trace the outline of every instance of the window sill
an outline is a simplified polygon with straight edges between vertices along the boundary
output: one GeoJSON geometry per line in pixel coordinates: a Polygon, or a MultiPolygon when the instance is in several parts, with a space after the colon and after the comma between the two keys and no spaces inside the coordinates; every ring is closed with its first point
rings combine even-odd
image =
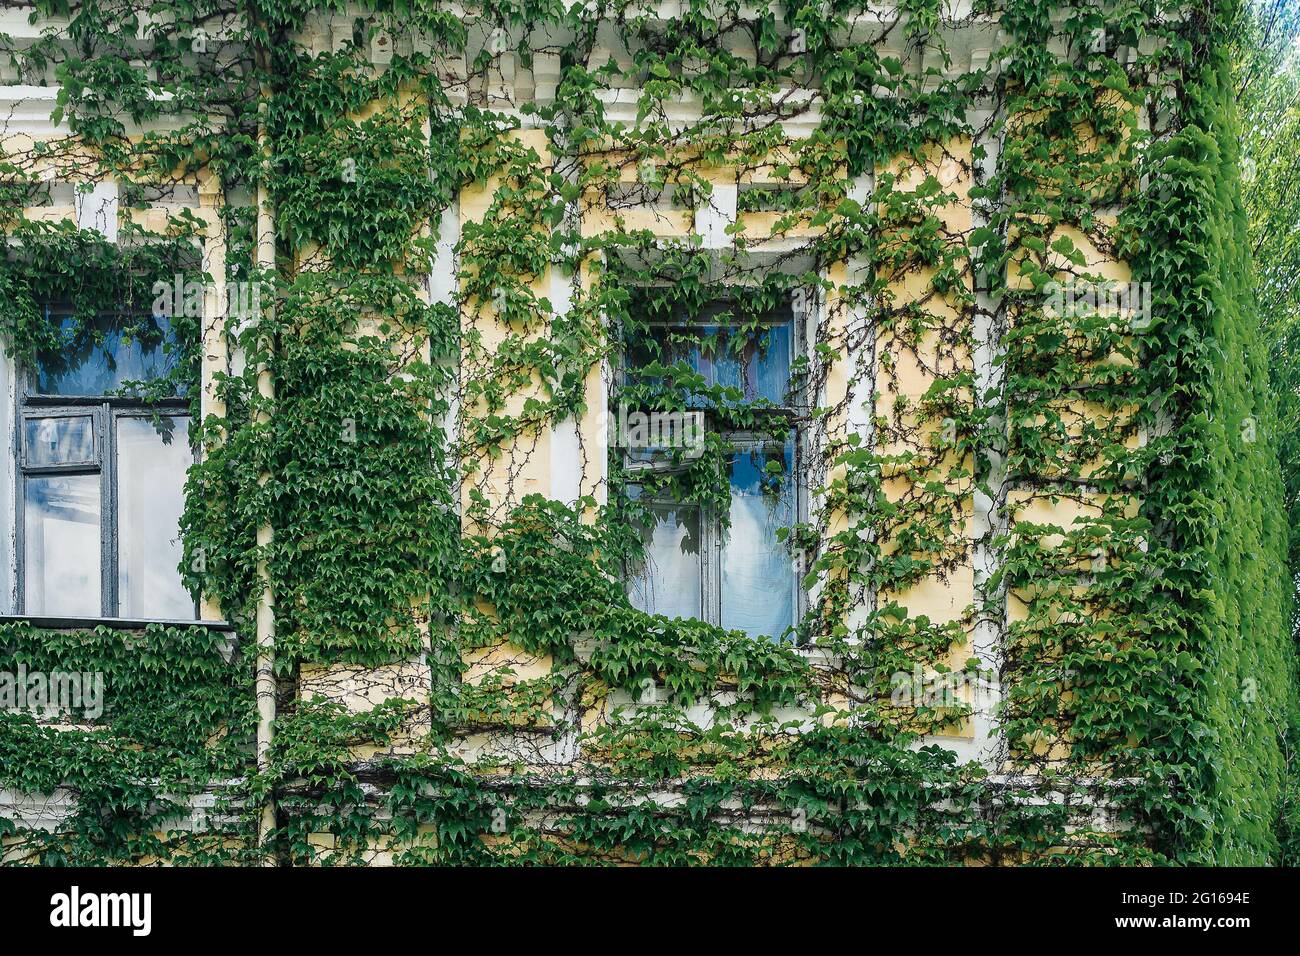
{"type": "Polygon", "coordinates": [[[162,625],[170,627],[200,627],[211,630],[230,632],[234,631],[234,625],[224,621],[202,620],[139,619],[101,617],[74,617],[16,614],[0,614],[0,623],[12,623],[25,622],[37,627],[53,629],[89,629],[100,626],[116,629],[129,630],[139,630],[151,625],[162,625]]]}

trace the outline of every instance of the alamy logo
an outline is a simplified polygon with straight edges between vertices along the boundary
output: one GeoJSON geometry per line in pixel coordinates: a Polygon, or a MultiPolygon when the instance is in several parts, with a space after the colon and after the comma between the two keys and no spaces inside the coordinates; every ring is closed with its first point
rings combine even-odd
{"type": "Polygon", "coordinates": [[[1048,293],[1046,305],[1051,314],[1062,317],[1086,317],[1092,315],[1116,315],[1128,320],[1134,331],[1143,331],[1152,324],[1152,289],[1150,283],[1135,282],[1125,283],[1085,283],[1066,285],[1056,282],[1048,283],[1044,290],[1048,293]]]}
{"type": "Polygon", "coordinates": [[[977,710],[982,710],[995,699],[996,686],[991,672],[986,670],[928,671],[917,663],[911,672],[899,671],[893,674],[890,681],[891,703],[897,707],[955,708],[969,704],[977,710]]]}
{"type": "Polygon", "coordinates": [[[703,450],[705,430],[704,415],[702,411],[650,411],[629,410],[625,405],[619,404],[614,441],[616,447],[637,450],[650,450],[680,448],[696,454],[687,457],[695,457],[703,450]]]}
{"type": "Polygon", "coordinates": [[[104,680],[101,672],[54,672],[28,671],[25,665],[20,665],[16,672],[0,671],[0,710],[15,712],[30,712],[50,720],[62,714],[81,716],[89,720],[96,720],[103,714],[104,680]]]}
{"type": "Polygon", "coordinates": [[[73,885],[69,893],[56,893],[51,898],[50,925],[59,928],[98,927],[130,927],[136,937],[148,936],[151,931],[151,893],[81,893],[78,886],[73,885]]]}
{"type": "Polygon", "coordinates": [[[204,305],[210,290],[218,300],[217,309],[229,318],[250,319],[259,318],[261,313],[261,282],[230,281],[219,287],[192,279],[187,281],[182,274],[176,274],[170,282],[162,280],[155,282],[152,288],[153,296],[152,309],[154,314],[169,317],[183,316],[195,318],[204,316],[204,305]]]}

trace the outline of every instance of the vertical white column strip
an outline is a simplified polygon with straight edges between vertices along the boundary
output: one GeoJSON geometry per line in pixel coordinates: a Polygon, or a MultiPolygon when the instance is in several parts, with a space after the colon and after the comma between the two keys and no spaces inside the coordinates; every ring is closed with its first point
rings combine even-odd
{"type": "MultiPolygon", "coordinates": [[[[1007,616],[1005,587],[993,588],[992,581],[1003,561],[1002,548],[993,542],[1006,531],[1005,488],[1002,471],[1004,449],[979,449],[982,460],[975,462],[975,475],[988,474],[991,496],[976,488],[973,493],[972,535],[974,540],[972,556],[975,596],[977,607],[972,636],[972,650],[992,676],[977,683],[972,720],[974,733],[969,758],[979,760],[992,771],[1000,769],[1002,744],[996,729],[996,712],[1001,700],[1000,681],[1007,616]]],[[[973,331],[974,349],[975,406],[980,409],[998,409],[1002,404],[1005,311],[1002,301],[990,295],[987,283],[976,277],[976,308],[973,331]]],[[[993,179],[1000,156],[1001,138],[987,133],[975,139],[976,145],[984,148],[984,157],[976,163],[976,185],[984,185],[993,179]]],[[[972,226],[977,228],[988,224],[991,211],[985,202],[975,202],[972,209],[972,226]]],[[[988,109],[971,114],[975,127],[987,129],[993,119],[988,109]]]]}

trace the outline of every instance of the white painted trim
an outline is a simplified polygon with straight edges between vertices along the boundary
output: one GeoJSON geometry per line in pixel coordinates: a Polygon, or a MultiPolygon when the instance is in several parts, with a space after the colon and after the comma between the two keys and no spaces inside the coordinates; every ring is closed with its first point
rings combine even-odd
{"type": "Polygon", "coordinates": [[[0,455],[0,606],[4,613],[13,613],[17,608],[17,541],[16,537],[17,481],[17,366],[4,344],[0,340],[0,441],[4,450],[0,455]]]}
{"type": "MultiPolygon", "coordinates": [[[[561,421],[551,423],[549,439],[549,497],[572,507],[581,495],[584,464],[577,420],[571,416],[561,421]]],[[[553,263],[550,268],[550,299],[555,316],[566,316],[572,308],[575,277],[566,275],[561,267],[553,263]]],[[[598,466],[603,476],[604,466],[602,461],[598,466]]]]}
{"type": "Polygon", "coordinates": [[[703,247],[707,249],[726,249],[734,246],[734,237],[726,231],[735,225],[737,214],[738,188],[736,184],[713,184],[712,195],[695,212],[695,232],[701,236],[703,247]]]}
{"type": "Polygon", "coordinates": [[[75,194],[75,213],[78,229],[98,231],[109,243],[116,243],[118,235],[118,183],[114,180],[104,180],[95,183],[89,192],[78,190],[75,194]]]}
{"type": "MultiPolygon", "coordinates": [[[[977,487],[972,490],[971,555],[976,616],[970,635],[972,652],[992,674],[992,680],[978,682],[971,717],[974,738],[952,747],[962,759],[977,760],[995,772],[999,767],[1004,743],[995,724],[1002,697],[1000,683],[1007,615],[1006,594],[989,593],[988,587],[1001,567],[1002,551],[992,542],[1006,529],[1005,490],[995,489],[992,499],[977,487]],[[988,600],[1001,601],[995,617],[980,613],[980,603],[988,600]]],[[[1004,346],[997,326],[1002,306],[985,291],[978,290],[978,275],[973,330],[974,401],[977,407],[987,405],[984,395],[1001,389],[1004,378],[1004,346]]],[[[977,162],[975,182],[978,186],[993,180],[1001,155],[1001,140],[994,136],[984,136],[979,143],[985,150],[983,159],[977,162]]],[[[987,201],[971,203],[972,226],[977,228],[988,223],[987,201]]],[[[974,471],[978,477],[982,465],[976,461],[974,471]]]]}

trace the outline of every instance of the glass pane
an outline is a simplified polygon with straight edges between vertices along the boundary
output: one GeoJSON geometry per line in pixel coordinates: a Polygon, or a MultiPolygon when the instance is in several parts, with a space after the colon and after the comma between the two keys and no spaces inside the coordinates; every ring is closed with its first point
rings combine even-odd
{"type": "Polygon", "coordinates": [[[700,327],[676,329],[674,334],[697,338],[701,344],[691,352],[693,365],[711,385],[732,388],[743,391],[741,357],[736,350],[743,345],[732,329],[724,326],[709,325],[700,327]]]}
{"type": "MultiPolygon", "coordinates": [[[[702,376],[707,384],[712,384],[714,380],[710,361],[701,352],[698,341],[706,332],[700,329],[687,330],[659,325],[652,326],[629,343],[625,358],[628,379],[630,384],[665,385],[669,379],[665,376],[651,375],[642,371],[653,362],[669,367],[680,364],[702,376]]],[[[707,399],[690,393],[686,400],[691,407],[704,407],[707,399]]]]}
{"type": "Polygon", "coordinates": [[[117,418],[117,489],[119,524],[119,616],[139,618],[194,619],[194,600],[183,586],[179,569],[182,553],[178,526],[184,503],[183,486],[192,457],[188,441],[188,417],[179,416],[162,418],[124,417],[117,418]]]}
{"type": "Polygon", "coordinates": [[[790,344],[791,328],[788,323],[765,328],[749,345],[746,357],[746,400],[765,399],[779,406],[786,404],[790,378],[791,350],[790,344]]]}
{"type": "Polygon", "coordinates": [[[762,398],[778,406],[785,404],[790,372],[790,327],[788,323],[758,328],[746,334],[723,327],[708,327],[702,330],[710,345],[708,357],[712,364],[711,383],[738,389],[748,403],[762,398]]]}
{"type": "Polygon", "coordinates": [[[794,524],[793,442],[788,442],[783,446],[767,446],[734,453],[731,462],[730,528],[725,529],[721,555],[721,626],[742,630],[752,636],[778,638],[795,622],[794,565],[784,543],[778,540],[776,530],[794,524]]]}
{"type": "Polygon", "coordinates": [[[127,382],[146,382],[169,375],[179,364],[181,352],[169,320],[166,316],[128,316],[111,315],[97,317],[84,326],[69,315],[56,319],[64,342],[57,351],[43,353],[37,357],[35,388],[39,394],[78,396],[117,394],[127,382]]]}
{"type": "MultiPolygon", "coordinates": [[[[631,382],[662,382],[661,378],[638,373],[653,360],[667,366],[680,362],[699,374],[707,385],[734,388],[749,402],[764,399],[776,406],[785,406],[790,381],[791,329],[788,322],[761,327],[743,336],[736,328],[714,325],[686,327],[653,326],[628,345],[626,361],[631,382]]],[[[694,408],[708,403],[702,396],[689,395],[686,402],[694,408]]]]}
{"type": "Polygon", "coordinates": [[[673,617],[702,618],[700,539],[700,525],[698,509],[669,505],[653,505],[651,509],[654,519],[653,527],[642,528],[646,557],[645,566],[632,576],[630,600],[633,606],[650,613],[673,617]]]}
{"type": "Polygon", "coordinates": [[[32,476],[25,479],[24,550],[24,603],[26,613],[32,614],[100,617],[102,612],[100,590],[101,548],[100,519],[100,479],[98,475],[32,476]]]}
{"type": "Polygon", "coordinates": [[[24,436],[27,465],[35,467],[72,463],[95,462],[94,424],[91,416],[76,416],[71,417],[29,418],[24,421],[24,436]]]}

